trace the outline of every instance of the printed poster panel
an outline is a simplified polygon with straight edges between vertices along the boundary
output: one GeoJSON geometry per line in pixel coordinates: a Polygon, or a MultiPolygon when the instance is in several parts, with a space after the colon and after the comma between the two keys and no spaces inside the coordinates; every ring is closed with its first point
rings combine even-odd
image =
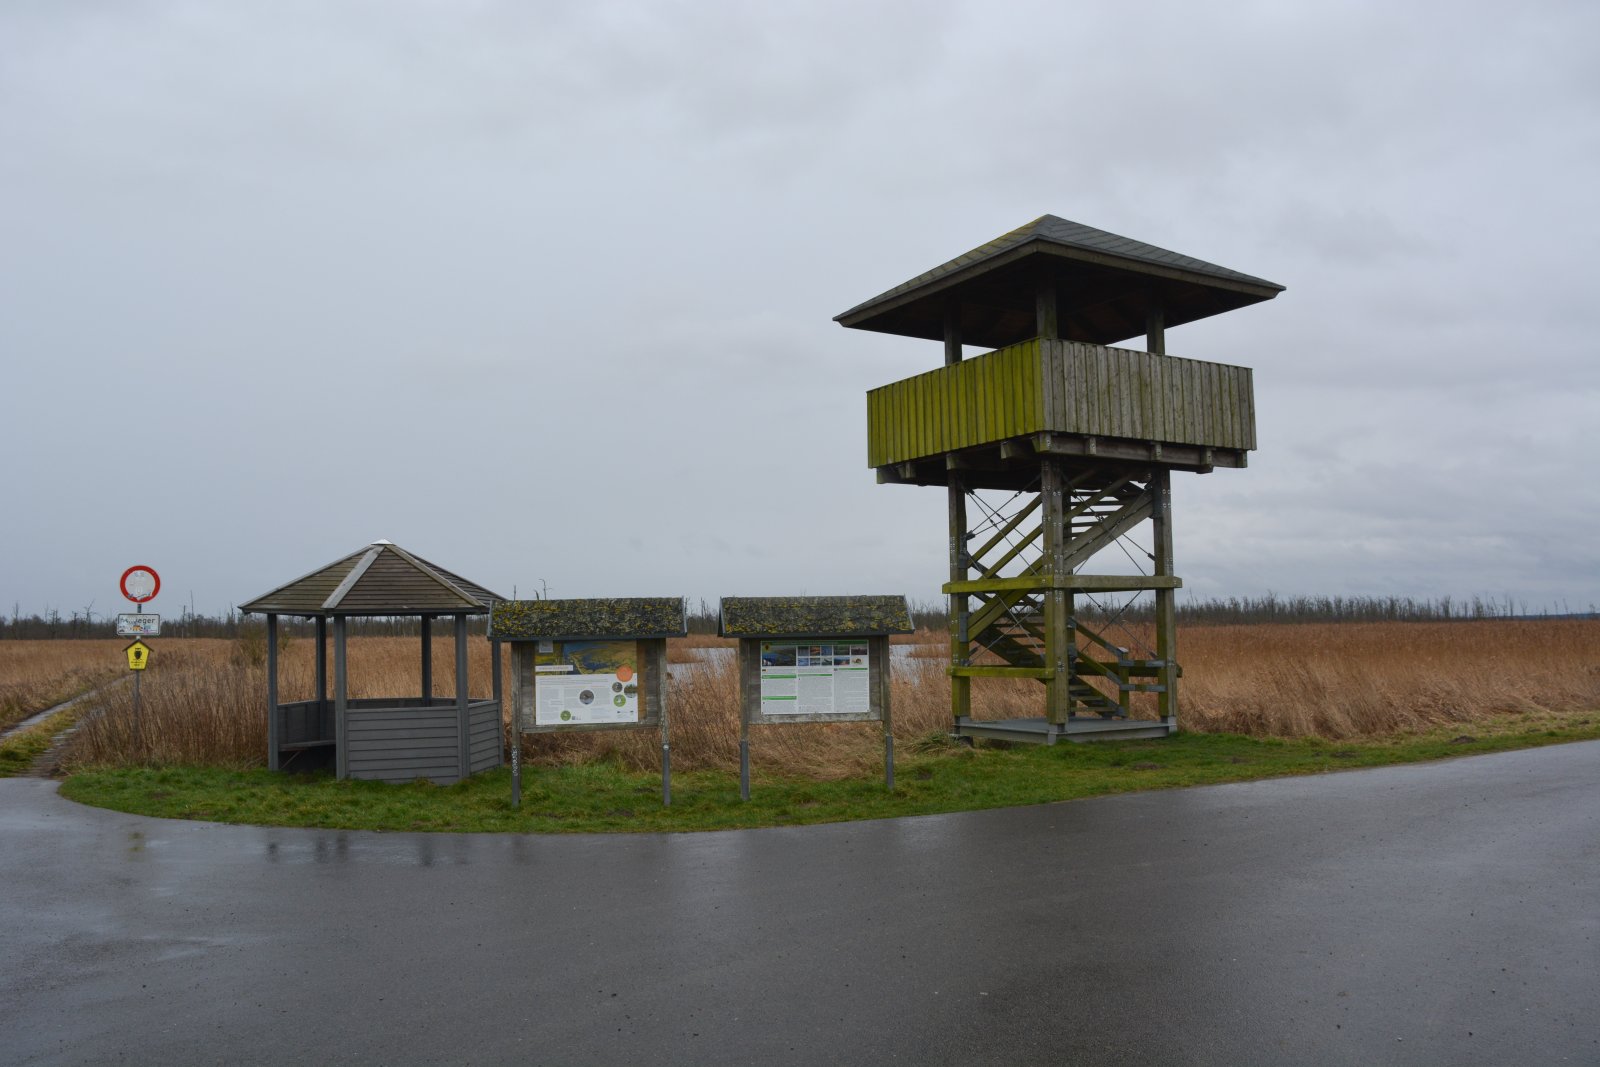
{"type": "Polygon", "coordinates": [[[760,647],[760,714],[771,717],[855,714],[870,714],[869,647],[866,642],[762,641],[760,647]]]}
{"type": "Polygon", "coordinates": [[[634,724],[640,722],[638,644],[633,640],[566,642],[550,645],[542,642],[535,657],[535,726],[548,726],[610,724],[634,724]]]}

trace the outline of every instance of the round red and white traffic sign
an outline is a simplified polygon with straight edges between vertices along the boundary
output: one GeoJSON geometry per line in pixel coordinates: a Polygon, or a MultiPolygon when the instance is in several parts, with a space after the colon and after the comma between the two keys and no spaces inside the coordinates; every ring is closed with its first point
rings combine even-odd
{"type": "Polygon", "coordinates": [[[120,585],[123,595],[129,600],[135,603],[144,603],[154,598],[160,590],[160,580],[156,571],[149,566],[136,565],[126,569],[121,578],[120,585]]]}

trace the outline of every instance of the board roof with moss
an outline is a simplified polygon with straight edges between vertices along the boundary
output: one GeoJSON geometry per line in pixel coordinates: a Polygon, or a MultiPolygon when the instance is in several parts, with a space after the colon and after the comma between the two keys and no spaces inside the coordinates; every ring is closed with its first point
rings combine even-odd
{"type": "Polygon", "coordinates": [[[575,640],[663,638],[681,636],[687,632],[683,598],[656,597],[652,598],[603,598],[516,600],[497,603],[491,614],[489,637],[493,640],[575,640]]]}
{"type": "Polygon", "coordinates": [[[902,596],[870,595],[864,596],[722,597],[720,604],[720,631],[723,636],[743,638],[805,636],[863,636],[913,632],[907,600],[902,596]]]}

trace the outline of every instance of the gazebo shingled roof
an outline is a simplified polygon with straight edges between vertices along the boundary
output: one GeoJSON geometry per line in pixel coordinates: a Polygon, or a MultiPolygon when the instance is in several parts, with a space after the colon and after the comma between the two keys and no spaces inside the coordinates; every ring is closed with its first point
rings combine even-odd
{"type": "Polygon", "coordinates": [[[944,339],[946,312],[956,313],[962,342],[997,349],[1035,336],[1034,285],[1018,282],[1046,272],[1061,282],[1064,339],[1107,345],[1146,332],[1146,303],[1138,294],[1147,290],[1163,310],[1167,328],[1270,299],[1283,290],[1281,285],[1208,262],[1052,215],[1045,215],[841,313],[834,319],[844,326],[932,340],[944,339]]]}
{"type": "Polygon", "coordinates": [[[470,614],[486,614],[494,602],[505,598],[410,553],[386,540],[380,540],[240,606],[239,611],[308,617],[323,616],[470,614]]]}

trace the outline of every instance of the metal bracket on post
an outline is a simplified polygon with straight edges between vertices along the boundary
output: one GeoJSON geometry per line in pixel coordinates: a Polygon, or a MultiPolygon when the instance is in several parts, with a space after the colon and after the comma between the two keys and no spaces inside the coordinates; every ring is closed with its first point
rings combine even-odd
{"type": "Polygon", "coordinates": [[[670,745],[665,739],[662,743],[662,800],[664,806],[670,806],[671,799],[670,745]]]}
{"type": "Polygon", "coordinates": [[[885,759],[885,779],[887,791],[893,792],[895,787],[894,780],[894,744],[891,724],[885,720],[884,727],[885,759]]]}
{"type": "Polygon", "coordinates": [[[750,797],[750,775],[749,752],[749,742],[747,737],[742,737],[739,744],[740,754],[740,793],[742,801],[748,801],[750,797]]]}

